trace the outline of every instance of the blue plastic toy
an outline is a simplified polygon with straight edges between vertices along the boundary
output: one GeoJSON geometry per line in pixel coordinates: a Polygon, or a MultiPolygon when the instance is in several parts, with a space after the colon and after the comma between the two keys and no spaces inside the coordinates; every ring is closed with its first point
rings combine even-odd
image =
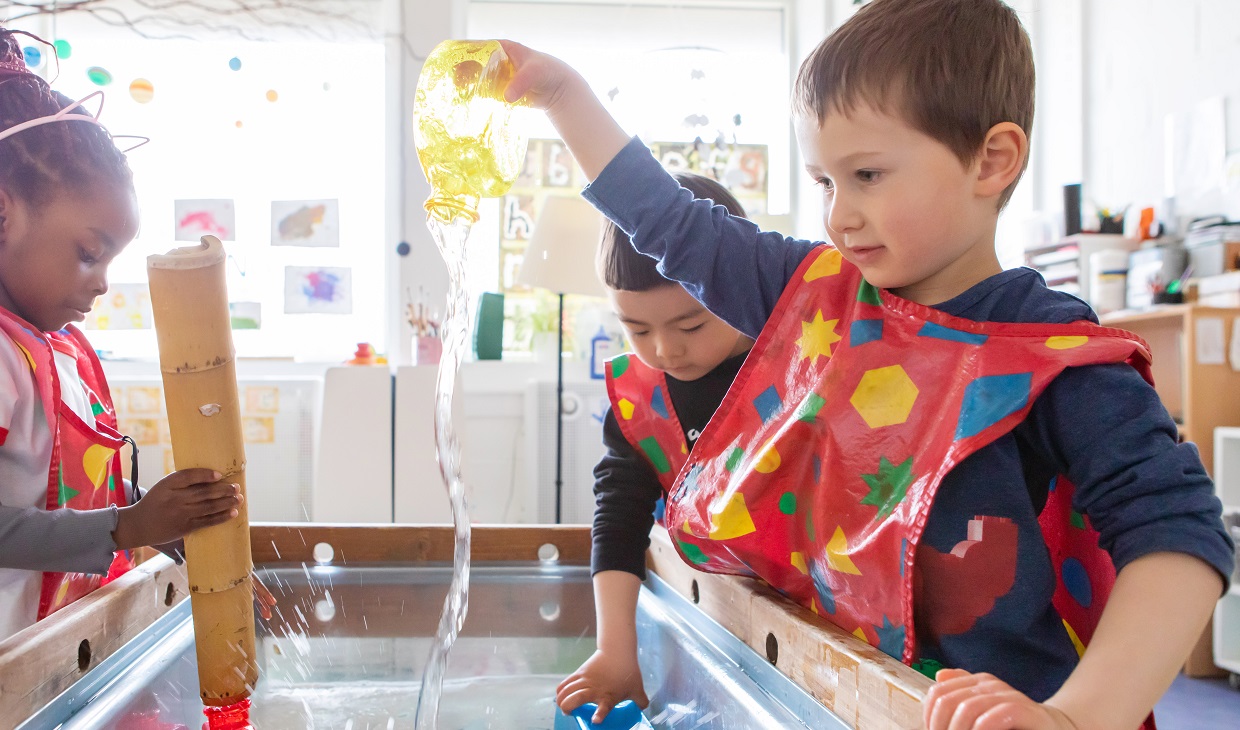
{"type": "Polygon", "coordinates": [[[567,716],[557,708],[554,730],[616,730],[653,729],[652,725],[643,715],[639,707],[630,700],[625,700],[614,707],[601,723],[596,724],[590,721],[597,709],[596,703],[584,704],[567,716]]]}

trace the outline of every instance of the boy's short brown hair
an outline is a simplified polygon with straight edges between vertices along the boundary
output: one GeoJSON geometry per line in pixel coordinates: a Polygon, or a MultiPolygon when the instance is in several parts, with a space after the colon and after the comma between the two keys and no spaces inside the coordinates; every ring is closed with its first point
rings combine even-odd
{"type": "MultiPolygon", "coordinates": [[[[599,277],[608,289],[623,291],[649,291],[665,286],[678,285],[675,281],[665,278],[657,269],[657,260],[636,251],[632,244],[631,238],[612,221],[606,221],[596,261],[599,277]]],[[[725,207],[732,216],[745,217],[745,211],[739,202],[722,184],[708,177],[688,172],[677,172],[672,175],[682,187],[690,191],[695,199],[705,199],[725,207]]]]}
{"type": "MultiPolygon", "coordinates": [[[[860,103],[900,115],[907,123],[950,148],[966,166],[977,157],[989,128],[1003,122],[1015,123],[1030,136],[1033,122],[1035,77],[1031,44],[1014,10],[999,0],[874,0],[822,41],[800,67],[793,94],[793,113],[822,122],[831,111],[847,114],[860,103]]],[[[1019,175],[1000,197],[1000,209],[1006,204],[1019,180],[1019,175]]]]}

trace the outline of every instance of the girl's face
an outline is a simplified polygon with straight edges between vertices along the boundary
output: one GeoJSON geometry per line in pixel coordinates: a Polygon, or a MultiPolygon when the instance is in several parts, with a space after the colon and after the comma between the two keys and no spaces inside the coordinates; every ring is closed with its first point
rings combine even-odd
{"type": "Polygon", "coordinates": [[[107,291],[107,268],[112,261],[137,234],[139,217],[136,199],[131,186],[118,184],[93,184],[80,193],[68,190],[39,206],[33,206],[0,189],[0,305],[44,331],[57,331],[68,323],[83,320],[97,298],[107,291]]]}

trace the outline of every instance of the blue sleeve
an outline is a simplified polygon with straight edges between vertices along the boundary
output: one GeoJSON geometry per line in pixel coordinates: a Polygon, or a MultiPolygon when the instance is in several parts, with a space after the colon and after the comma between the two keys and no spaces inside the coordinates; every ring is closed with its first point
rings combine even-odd
{"type": "Polygon", "coordinates": [[[1077,487],[1073,507],[1087,515],[1118,570],[1139,557],[1160,551],[1191,554],[1215,568],[1227,583],[1235,560],[1234,546],[1221,521],[1221,506],[1194,444],[1178,442],[1176,426],[1152,387],[1128,364],[1067,368],[1037,400],[1028,420],[1041,449],[1077,487]]]}
{"type": "Polygon", "coordinates": [[[785,286],[804,258],[817,244],[762,231],[749,220],[731,216],[724,207],[712,205],[710,201],[696,200],[671,177],[640,141],[635,137],[583,192],[583,196],[631,237],[637,251],[660,260],[659,270],[665,277],[680,282],[695,299],[743,334],[756,338],[766,323],[785,286]]]}

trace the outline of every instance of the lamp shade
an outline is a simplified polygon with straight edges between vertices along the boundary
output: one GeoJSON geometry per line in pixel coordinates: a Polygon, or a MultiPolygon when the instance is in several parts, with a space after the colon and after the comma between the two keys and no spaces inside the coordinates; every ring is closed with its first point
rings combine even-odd
{"type": "Polygon", "coordinates": [[[574,294],[598,297],[606,296],[596,274],[595,257],[601,235],[603,218],[588,202],[577,196],[547,196],[537,220],[517,280],[518,284],[545,289],[557,294],[574,294]]]}

